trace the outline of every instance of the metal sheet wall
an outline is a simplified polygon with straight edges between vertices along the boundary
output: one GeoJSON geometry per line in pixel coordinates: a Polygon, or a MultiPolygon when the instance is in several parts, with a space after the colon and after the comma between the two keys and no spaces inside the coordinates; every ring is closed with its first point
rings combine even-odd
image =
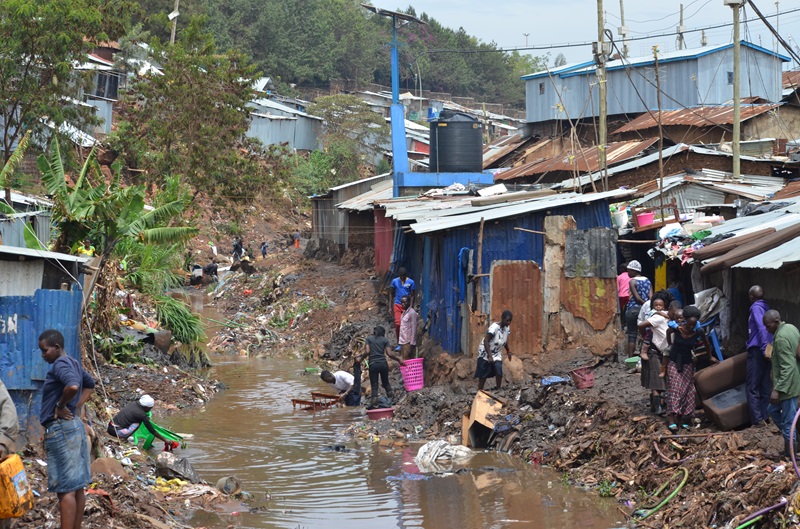
{"type": "Polygon", "coordinates": [[[381,209],[375,209],[373,213],[375,234],[374,240],[375,248],[375,267],[377,276],[383,276],[389,271],[392,255],[392,251],[394,240],[394,230],[393,221],[385,216],[385,210],[381,209]]]}
{"type": "MultiPolygon", "coordinates": [[[[460,290],[458,278],[458,254],[463,247],[470,248],[477,251],[478,244],[479,224],[432,234],[431,258],[425,260],[423,273],[412,277],[430,275],[430,295],[423,294],[423,302],[431,311],[430,335],[441,343],[444,350],[456,354],[460,349],[461,319],[459,306],[460,290]]],[[[517,227],[538,231],[542,230],[545,215],[572,215],[576,220],[578,229],[588,229],[596,227],[612,227],[607,201],[597,201],[587,204],[576,204],[523,216],[485,223],[482,258],[482,273],[488,273],[493,261],[512,260],[533,261],[542,267],[544,249],[542,236],[513,229],[517,227]]],[[[404,242],[399,249],[396,241],[395,252],[401,251],[406,263],[414,261],[408,255],[416,249],[407,239],[420,239],[420,236],[409,236],[398,230],[404,242]]],[[[481,312],[490,311],[490,280],[482,277],[481,289],[482,295],[481,312]]]]}
{"type": "Polygon", "coordinates": [[[20,436],[23,442],[36,438],[39,430],[39,418],[41,403],[41,391],[44,379],[50,367],[41,356],[38,346],[38,337],[44,330],[52,328],[59,330],[64,336],[66,354],[80,361],[79,330],[82,302],[82,292],[76,288],[70,291],[40,289],[32,296],[12,296],[0,297],[0,349],[0,377],[10,393],[17,409],[21,429],[20,436]]]}
{"type": "Polygon", "coordinates": [[[0,219],[0,237],[2,237],[2,244],[4,245],[25,248],[27,247],[24,237],[24,229],[28,219],[23,217],[24,218],[12,218],[0,219]]]}

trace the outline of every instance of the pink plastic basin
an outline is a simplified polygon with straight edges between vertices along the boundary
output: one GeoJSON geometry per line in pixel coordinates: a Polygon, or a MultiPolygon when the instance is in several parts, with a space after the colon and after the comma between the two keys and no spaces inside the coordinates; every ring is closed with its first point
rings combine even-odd
{"type": "Polygon", "coordinates": [[[377,409],[373,409],[367,410],[367,416],[372,420],[378,420],[386,418],[393,418],[393,408],[379,408],[377,409]]]}

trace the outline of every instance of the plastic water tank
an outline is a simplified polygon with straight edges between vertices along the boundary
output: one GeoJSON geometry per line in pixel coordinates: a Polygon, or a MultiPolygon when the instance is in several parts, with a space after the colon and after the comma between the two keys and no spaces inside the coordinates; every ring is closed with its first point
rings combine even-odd
{"type": "Polygon", "coordinates": [[[430,126],[430,172],[469,172],[476,173],[482,171],[482,156],[483,152],[482,137],[482,124],[475,118],[466,114],[451,111],[443,110],[437,120],[431,121],[430,126]]]}

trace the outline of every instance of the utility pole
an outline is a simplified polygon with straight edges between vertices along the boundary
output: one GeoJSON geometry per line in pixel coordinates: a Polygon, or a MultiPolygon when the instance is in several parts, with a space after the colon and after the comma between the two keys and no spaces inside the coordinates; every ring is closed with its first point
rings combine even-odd
{"type": "MultiPolygon", "coordinates": [[[[780,34],[779,33],[779,24],[780,20],[779,15],[780,15],[779,6],[779,1],[777,0],[775,1],[776,11],[776,33],[780,34]]],[[[774,52],[777,54],[778,52],[778,43],[777,38],[773,37],[774,52]]]]}
{"type": "Polygon", "coordinates": [[[629,51],[627,38],[629,31],[625,24],[624,11],[624,0],[620,0],[620,27],[618,28],[618,32],[621,38],[623,46],[622,49],[622,54],[623,58],[628,58],[629,51]]]}
{"type": "Polygon", "coordinates": [[[530,33],[525,32],[527,33],[523,33],[523,34],[525,38],[525,46],[528,47],[528,38],[530,34],[530,33]]]}
{"type": "Polygon", "coordinates": [[[732,140],[733,162],[733,177],[738,179],[741,175],[740,170],[740,144],[741,128],[740,73],[741,69],[740,64],[741,55],[740,38],[740,10],[743,4],[744,0],[723,0],[724,4],[730,6],[733,10],[733,101],[733,136],[732,140]]]}
{"type": "Polygon", "coordinates": [[[659,179],[660,213],[662,220],[664,217],[664,199],[663,194],[664,176],[663,153],[663,141],[662,118],[661,93],[660,76],[658,58],[658,46],[653,46],[653,53],[655,64],[655,77],[657,93],[657,109],[658,139],[659,159],[658,157],[659,179]]]}
{"type": "Polygon", "coordinates": [[[686,49],[685,39],[683,34],[686,30],[684,23],[684,8],[683,4],[680,4],[680,21],[676,31],[678,35],[677,40],[677,47],[679,50],[686,49]]]}
{"type": "Polygon", "coordinates": [[[171,18],[172,23],[170,41],[170,45],[174,45],[175,39],[176,38],[177,20],[179,13],[179,4],[180,0],[175,0],[173,12],[168,16],[171,18]]]}
{"type": "Polygon", "coordinates": [[[595,44],[594,54],[597,65],[596,74],[599,90],[599,113],[598,128],[599,126],[598,156],[599,166],[603,183],[603,190],[608,191],[606,150],[607,138],[607,103],[606,86],[605,63],[608,56],[608,52],[604,38],[604,23],[603,0],[597,0],[598,41],[595,44]]]}

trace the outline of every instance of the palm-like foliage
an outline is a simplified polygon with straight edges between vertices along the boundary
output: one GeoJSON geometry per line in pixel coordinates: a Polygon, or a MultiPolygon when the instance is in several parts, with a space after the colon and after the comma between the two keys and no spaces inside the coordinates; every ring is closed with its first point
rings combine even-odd
{"type": "MultiPolygon", "coordinates": [[[[5,201],[0,200],[0,213],[7,215],[12,215],[16,213],[11,203],[10,197],[12,177],[17,168],[21,165],[28,147],[30,139],[30,131],[27,131],[19,142],[17,148],[0,170],[0,185],[5,191],[5,201]]],[[[17,222],[25,222],[23,230],[24,239],[28,248],[33,249],[45,249],[43,244],[39,241],[31,225],[23,220],[17,220],[17,222]]]]}
{"type": "Polygon", "coordinates": [[[121,164],[113,164],[112,169],[113,177],[109,183],[105,182],[93,149],[87,158],[74,184],[68,183],[58,142],[54,137],[51,147],[50,158],[42,154],[38,160],[38,166],[42,174],[42,181],[54,201],[53,216],[61,229],[57,247],[64,251],[91,234],[96,238],[101,255],[105,258],[121,240],[129,237],[137,238],[143,242],[170,243],[188,240],[197,234],[197,228],[182,226],[167,226],[170,222],[179,217],[183,209],[183,203],[179,201],[171,202],[149,211],[145,210],[145,189],[143,185],[123,187],[120,182],[121,164]]]}

